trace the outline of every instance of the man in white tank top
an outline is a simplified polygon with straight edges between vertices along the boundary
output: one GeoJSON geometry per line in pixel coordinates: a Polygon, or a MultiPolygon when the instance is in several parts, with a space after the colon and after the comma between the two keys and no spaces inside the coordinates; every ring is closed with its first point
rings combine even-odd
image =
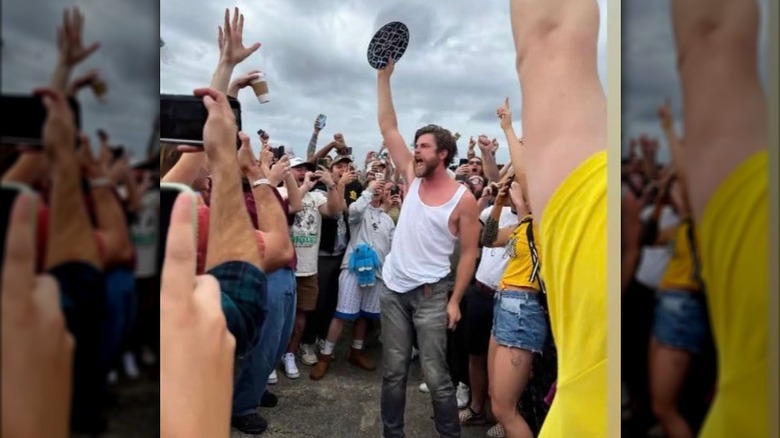
{"type": "Polygon", "coordinates": [[[383,267],[381,295],[381,314],[384,372],[381,396],[381,409],[385,437],[404,437],[404,415],[407,377],[413,341],[416,334],[425,379],[432,398],[436,429],[441,437],[461,437],[456,398],[446,360],[446,331],[454,329],[460,319],[460,302],[474,273],[478,251],[479,227],[477,202],[472,194],[448,175],[447,170],[457,152],[455,139],[448,130],[432,125],[421,128],[415,133],[414,152],[410,152],[398,129],[390,88],[390,78],[395,64],[390,60],[387,67],[378,73],[379,126],[392,159],[409,184],[390,251],[383,267]],[[454,288],[445,280],[450,272],[449,258],[459,241],[460,253],[454,288]],[[454,293],[448,298],[450,289],[454,293]]]}

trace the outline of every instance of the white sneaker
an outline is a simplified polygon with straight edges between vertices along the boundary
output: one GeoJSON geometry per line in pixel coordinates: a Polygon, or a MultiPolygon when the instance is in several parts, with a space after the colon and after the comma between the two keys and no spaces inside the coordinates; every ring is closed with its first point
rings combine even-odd
{"type": "Polygon", "coordinates": [[[461,382],[458,386],[456,394],[458,409],[463,409],[467,406],[470,400],[470,391],[468,386],[461,382]]]}
{"type": "Polygon", "coordinates": [[[299,350],[301,361],[304,365],[311,366],[315,365],[318,361],[315,351],[314,346],[310,344],[301,344],[299,350]]]}
{"type": "Polygon", "coordinates": [[[278,383],[278,378],[276,370],[274,369],[269,376],[267,384],[269,385],[273,385],[278,383]]]}
{"type": "Polygon", "coordinates": [[[296,379],[300,377],[300,374],[295,361],[295,355],[292,353],[286,353],[283,357],[283,361],[284,371],[287,378],[292,379],[296,379]]]}
{"type": "Polygon", "coordinates": [[[134,354],[130,352],[126,352],[123,356],[123,363],[125,375],[131,380],[135,380],[140,377],[140,373],[136,363],[134,354]]]}
{"type": "Polygon", "coordinates": [[[430,393],[430,391],[426,383],[424,382],[419,385],[418,390],[423,393],[430,393]]]}
{"type": "Polygon", "coordinates": [[[107,377],[107,383],[110,385],[116,385],[118,381],[118,372],[115,370],[111,370],[113,371],[110,371],[107,377]]]}

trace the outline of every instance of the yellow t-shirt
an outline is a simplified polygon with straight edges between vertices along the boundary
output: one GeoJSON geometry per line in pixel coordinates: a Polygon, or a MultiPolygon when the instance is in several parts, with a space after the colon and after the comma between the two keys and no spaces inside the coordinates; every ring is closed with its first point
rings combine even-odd
{"type": "MultiPolygon", "coordinates": [[[[530,215],[524,218],[511,235],[507,248],[507,252],[509,259],[503,275],[499,285],[500,290],[508,289],[525,288],[540,290],[538,275],[534,275],[538,265],[534,263],[529,246],[527,235],[528,226],[533,226],[533,222],[530,215]]],[[[534,245],[537,251],[538,261],[542,257],[539,243],[535,241],[534,245]]]]}
{"type": "Polygon", "coordinates": [[[545,252],[542,262],[542,277],[546,283],[552,333],[557,347],[558,367],[557,393],[538,437],[543,438],[561,438],[576,437],[601,438],[607,435],[607,247],[607,153],[602,150],[586,160],[566,178],[550,199],[542,218],[540,240],[545,252]]]}
{"type": "Polygon", "coordinates": [[[692,245],[691,233],[695,228],[690,220],[686,220],[678,225],[675,231],[674,242],[674,250],[671,258],[668,263],[660,283],[660,290],[674,290],[697,291],[702,290],[702,283],[696,271],[694,249],[692,245]]]}
{"type": "Polygon", "coordinates": [[[768,436],[768,285],[768,182],[767,151],[762,151],[745,160],[720,186],[709,201],[702,217],[699,229],[703,281],[707,286],[707,299],[712,330],[718,357],[718,374],[716,395],[700,434],[702,438],[735,437],[763,437],[768,436]]]}

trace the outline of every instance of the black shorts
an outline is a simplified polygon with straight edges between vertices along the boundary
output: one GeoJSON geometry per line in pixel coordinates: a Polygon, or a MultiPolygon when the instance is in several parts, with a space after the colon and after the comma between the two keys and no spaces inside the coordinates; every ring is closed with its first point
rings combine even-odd
{"type": "Polygon", "coordinates": [[[467,307],[465,314],[465,343],[468,354],[473,355],[486,355],[488,351],[490,337],[493,320],[493,312],[494,300],[493,295],[483,290],[472,284],[468,288],[466,293],[467,307]]]}

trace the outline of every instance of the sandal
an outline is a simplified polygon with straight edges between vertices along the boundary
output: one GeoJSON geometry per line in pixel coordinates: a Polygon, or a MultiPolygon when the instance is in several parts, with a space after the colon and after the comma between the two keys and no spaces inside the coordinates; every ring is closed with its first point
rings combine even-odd
{"type": "Polygon", "coordinates": [[[500,423],[497,423],[487,431],[487,437],[494,438],[504,438],[505,436],[505,432],[503,428],[500,423]]]}
{"type": "Polygon", "coordinates": [[[487,423],[486,419],[485,412],[477,413],[469,406],[465,409],[459,412],[459,418],[461,425],[465,426],[469,426],[482,425],[487,423]]]}

